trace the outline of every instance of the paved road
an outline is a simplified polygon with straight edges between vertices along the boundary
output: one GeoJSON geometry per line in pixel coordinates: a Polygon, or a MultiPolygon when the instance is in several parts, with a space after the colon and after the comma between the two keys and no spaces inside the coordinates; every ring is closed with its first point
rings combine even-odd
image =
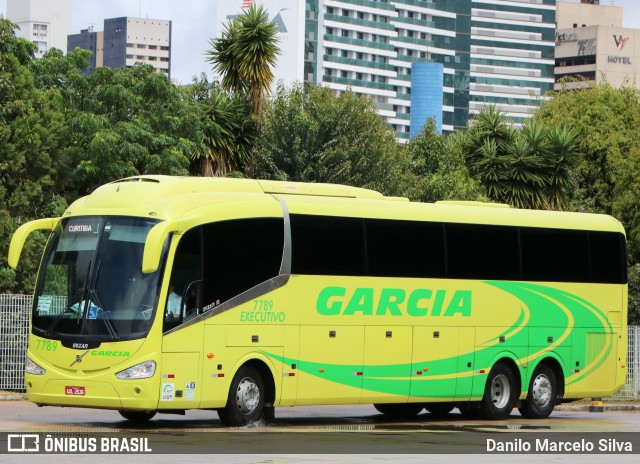
{"type": "MultiPolygon", "coordinates": [[[[624,430],[640,437],[640,412],[616,412],[594,413],[578,411],[556,411],[548,420],[526,420],[515,411],[508,420],[490,422],[465,419],[456,410],[445,420],[434,419],[427,412],[409,421],[391,421],[378,414],[372,406],[333,406],[276,408],[276,421],[273,425],[231,430],[221,425],[214,411],[188,411],[185,416],[171,415],[158,415],[145,427],[132,427],[114,411],[50,407],[40,408],[26,401],[0,401],[0,432],[70,432],[78,437],[93,433],[104,434],[120,434],[127,437],[148,437],[155,452],[180,453],[198,452],[203,454],[173,454],[135,455],[135,462],[163,463],[186,459],[190,462],[286,463],[303,461],[310,462],[344,461],[353,462],[426,462],[425,453],[478,452],[488,436],[500,441],[512,442],[556,435],[548,432],[564,432],[566,437],[590,437],[596,440],[624,430]]],[[[574,454],[532,455],[517,455],[517,462],[604,462],[608,455],[579,455],[574,454]]],[[[436,454],[428,457],[428,462],[479,462],[514,461],[505,455],[436,454]]],[[[124,455],[64,455],[64,464],[93,462],[121,464],[124,455]]],[[[19,463],[61,462],[62,455],[41,455],[25,457],[20,455],[0,455],[0,462],[19,463]]],[[[638,456],[615,454],[615,462],[636,461],[638,456]]]]}

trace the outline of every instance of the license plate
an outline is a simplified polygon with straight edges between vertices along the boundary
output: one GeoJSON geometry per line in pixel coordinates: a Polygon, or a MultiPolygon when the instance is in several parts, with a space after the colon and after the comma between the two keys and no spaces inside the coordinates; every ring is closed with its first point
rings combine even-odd
{"type": "Polygon", "coordinates": [[[65,390],[66,395],[70,395],[83,396],[85,395],[85,387],[83,386],[67,386],[66,385],[65,390]]]}

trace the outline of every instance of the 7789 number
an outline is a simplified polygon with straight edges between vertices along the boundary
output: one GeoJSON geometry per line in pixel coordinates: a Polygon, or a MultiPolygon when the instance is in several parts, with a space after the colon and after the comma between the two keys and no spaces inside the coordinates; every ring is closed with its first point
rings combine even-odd
{"type": "Polygon", "coordinates": [[[257,299],[259,300],[254,300],[254,306],[253,310],[256,311],[269,311],[273,310],[274,306],[274,304],[273,300],[267,300],[257,299]]]}
{"type": "Polygon", "coordinates": [[[58,346],[58,342],[49,340],[38,339],[37,342],[36,346],[36,350],[52,351],[56,350],[58,346]]]}

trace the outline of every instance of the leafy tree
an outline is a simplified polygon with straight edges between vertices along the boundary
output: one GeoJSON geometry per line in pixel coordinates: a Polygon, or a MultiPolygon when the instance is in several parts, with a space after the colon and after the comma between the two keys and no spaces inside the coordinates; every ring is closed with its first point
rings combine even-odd
{"type": "Polygon", "coordinates": [[[289,89],[279,85],[275,99],[267,104],[258,139],[258,153],[255,170],[256,177],[297,181],[338,183],[375,189],[390,195],[405,195],[409,190],[411,175],[409,159],[397,146],[394,133],[388,126],[385,120],[377,114],[375,104],[370,100],[347,90],[336,97],[328,88],[311,86],[307,94],[301,85],[295,85],[289,89]]]}
{"type": "Polygon", "coordinates": [[[0,177],[3,181],[0,185],[0,291],[22,292],[29,293],[34,286],[35,272],[39,259],[43,237],[36,236],[26,244],[19,269],[15,271],[6,267],[6,258],[11,235],[20,224],[32,219],[61,214],[67,202],[58,194],[56,181],[64,174],[60,167],[65,165],[60,148],[63,140],[64,122],[60,101],[55,94],[41,91],[34,86],[34,79],[28,68],[34,49],[33,45],[15,37],[15,24],[0,18],[0,177]]]}
{"type": "Polygon", "coordinates": [[[254,114],[260,114],[264,95],[269,92],[274,77],[272,69],[279,53],[277,34],[277,26],[269,22],[267,12],[262,5],[257,7],[253,4],[246,12],[228,22],[220,37],[210,41],[211,48],[207,53],[208,61],[213,64],[214,70],[222,76],[221,84],[226,90],[249,94],[254,114]]]}
{"type": "Polygon", "coordinates": [[[415,176],[415,187],[409,195],[412,200],[427,202],[433,202],[441,200],[483,200],[487,198],[482,194],[480,185],[470,177],[461,151],[455,134],[448,136],[437,134],[434,119],[429,119],[418,135],[412,139],[406,144],[405,149],[412,162],[412,170],[415,176]]]}
{"type": "Polygon", "coordinates": [[[78,48],[64,55],[60,50],[53,48],[46,52],[42,59],[34,60],[29,63],[29,68],[35,78],[35,83],[38,88],[59,92],[62,98],[66,112],[78,110],[84,110],[84,104],[90,93],[89,81],[84,73],[88,68],[92,52],[78,48]]]}
{"type": "Polygon", "coordinates": [[[154,72],[151,66],[136,65],[132,68],[96,68],[88,78],[81,72],[86,66],[88,56],[79,49],[64,56],[55,52],[47,54],[32,67],[36,81],[44,90],[59,97],[65,108],[66,145],[64,151],[67,160],[66,179],[61,181],[59,187],[70,200],[89,193],[101,184],[124,177],[141,174],[160,174],[185,175],[189,173],[190,157],[201,139],[201,125],[198,111],[165,76],[154,72]]]}

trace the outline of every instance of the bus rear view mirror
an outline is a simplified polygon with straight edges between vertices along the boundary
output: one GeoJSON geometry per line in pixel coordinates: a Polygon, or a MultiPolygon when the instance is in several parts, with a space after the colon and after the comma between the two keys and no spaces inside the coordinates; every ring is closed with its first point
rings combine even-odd
{"type": "Polygon", "coordinates": [[[142,264],[142,272],[146,274],[150,274],[154,272],[158,269],[160,258],[165,240],[170,233],[177,232],[179,228],[179,222],[177,221],[168,220],[159,223],[150,230],[145,242],[142,264]]]}
{"type": "Polygon", "coordinates": [[[27,238],[34,230],[45,230],[50,231],[54,229],[60,219],[61,218],[46,218],[28,222],[20,226],[13,235],[10,244],[8,258],[8,264],[12,269],[16,269],[18,264],[22,249],[27,238]]]}

